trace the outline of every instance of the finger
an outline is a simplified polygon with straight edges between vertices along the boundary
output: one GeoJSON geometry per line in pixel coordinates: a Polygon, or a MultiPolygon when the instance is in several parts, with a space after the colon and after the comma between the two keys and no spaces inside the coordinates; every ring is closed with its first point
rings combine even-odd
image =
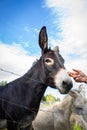
{"type": "Polygon", "coordinates": [[[72,70],[78,73],[81,71],[77,69],[74,69],[72,70]]]}

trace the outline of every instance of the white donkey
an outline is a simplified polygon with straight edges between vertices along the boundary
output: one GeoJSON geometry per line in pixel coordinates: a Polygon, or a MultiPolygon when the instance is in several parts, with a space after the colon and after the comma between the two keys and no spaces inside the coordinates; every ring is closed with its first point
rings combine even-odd
{"type": "Polygon", "coordinates": [[[73,128],[74,123],[76,122],[80,123],[79,125],[85,129],[83,130],[87,130],[87,100],[85,96],[78,90],[79,91],[70,91],[68,96],[61,102],[60,103],[56,103],[50,107],[46,109],[42,110],[44,111],[39,111],[37,116],[35,120],[33,122],[33,126],[34,130],[72,130],[73,128]]]}

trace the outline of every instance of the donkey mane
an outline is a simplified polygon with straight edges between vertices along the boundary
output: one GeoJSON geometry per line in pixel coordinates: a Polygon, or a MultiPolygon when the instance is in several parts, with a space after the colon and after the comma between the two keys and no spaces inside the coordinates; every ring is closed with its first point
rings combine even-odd
{"type": "Polygon", "coordinates": [[[67,95],[63,100],[63,101],[56,103],[53,104],[52,106],[53,106],[52,110],[55,111],[53,110],[58,108],[58,107],[66,110],[67,111],[71,111],[71,105],[73,100],[71,96],[69,95],[67,95]],[[61,104],[61,102],[62,102],[62,103],[61,104]]]}

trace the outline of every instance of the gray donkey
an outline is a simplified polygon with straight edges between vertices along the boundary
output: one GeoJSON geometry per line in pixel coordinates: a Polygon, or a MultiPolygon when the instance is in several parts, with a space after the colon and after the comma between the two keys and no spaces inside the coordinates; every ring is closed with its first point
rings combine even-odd
{"type": "Polygon", "coordinates": [[[45,109],[42,111],[39,110],[39,112],[36,118],[33,122],[33,126],[34,130],[72,130],[73,128],[74,122],[79,123],[80,126],[84,128],[84,130],[87,130],[87,100],[85,96],[80,92],[81,88],[81,85],[79,90],[71,91],[70,90],[69,94],[62,102],[53,104],[52,106],[46,109],[45,109]]]}

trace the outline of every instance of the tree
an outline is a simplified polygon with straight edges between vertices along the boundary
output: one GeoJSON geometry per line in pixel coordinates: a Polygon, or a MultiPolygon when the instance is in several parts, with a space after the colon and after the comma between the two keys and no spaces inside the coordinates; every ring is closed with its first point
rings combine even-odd
{"type": "Polygon", "coordinates": [[[7,81],[2,81],[1,83],[0,81],[0,86],[5,86],[7,83],[7,81]]]}
{"type": "Polygon", "coordinates": [[[49,103],[52,103],[56,101],[60,101],[60,99],[59,98],[55,98],[53,95],[49,94],[45,96],[43,96],[42,101],[45,101],[49,103]]]}

